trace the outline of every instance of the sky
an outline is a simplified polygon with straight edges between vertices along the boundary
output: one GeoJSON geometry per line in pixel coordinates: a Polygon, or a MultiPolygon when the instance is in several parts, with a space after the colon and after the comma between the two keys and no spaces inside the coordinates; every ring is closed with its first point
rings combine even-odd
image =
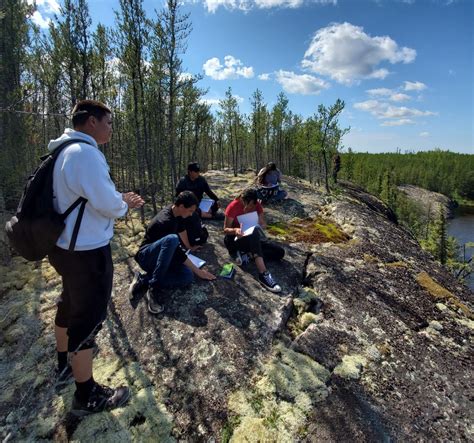
{"type": "MultiPolygon", "coordinates": [[[[340,118],[340,127],[351,129],[341,142],[344,147],[363,152],[419,151],[440,148],[458,152],[474,154],[473,117],[474,89],[473,0],[184,0],[182,11],[190,14],[192,29],[183,59],[183,71],[204,76],[197,86],[208,90],[205,99],[215,111],[229,86],[238,100],[240,111],[249,115],[251,96],[258,87],[269,109],[275,105],[279,93],[284,91],[289,101],[289,110],[306,118],[315,114],[319,105],[331,106],[339,98],[345,101],[345,108],[340,118]]],[[[114,27],[114,9],[119,9],[118,0],[89,0],[89,6],[94,26],[98,23],[114,27]]],[[[38,8],[32,20],[43,27],[59,9],[58,0],[36,0],[38,8]]],[[[163,1],[145,0],[143,4],[148,16],[152,17],[165,6],[163,1]]]]}

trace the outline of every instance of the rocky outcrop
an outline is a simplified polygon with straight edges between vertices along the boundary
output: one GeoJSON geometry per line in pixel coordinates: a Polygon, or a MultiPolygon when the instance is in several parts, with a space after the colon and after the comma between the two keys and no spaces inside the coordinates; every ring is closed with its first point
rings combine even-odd
{"type": "Polygon", "coordinates": [[[442,194],[412,185],[401,185],[396,188],[405,194],[409,199],[413,201],[421,207],[427,219],[437,219],[441,210],[446,218],[452,218],[454,215],[454,211],[456,204],[448,197],[442,194]]]}
{"type": "MultiPolygon", "coordinates": [[[[12,440],[43,439],[96,441],[374,441],[465,440],[473,439],[469,389],[472,363],[472,293],[423,252],[411,235],[391,220],[390,211],[377,199],[346,183],[329,197],[307,183],[287,177],[288,200],[266,207],[270,235],[286,249],[284,261],[267,265],[283,288],[281,295],[264,291],[257,281],[254,265],[238,269],[233,280],[199,281],[187,290],[168,291],[163,315],[149,316],[144,301],[132,306],[126,292],[136,265],[132,259],[144,230],[136,217],[119,223],[113,245],[115,268],[114,294],[107,320],[99,337],[100,351],[95,361],[95,378],[112,385],[124,382],[131,386],[134,396],[125,408],[75,421],[67,413],[73,392],[72,385],[56,395],[52,381],[54,358],[53,318],[59,280],[46,261],[33,265],[14,259],[11,268],[3,268],[0,315],[1,343],[1,435],[12,440]]],[[[208,269],[216,273],[229,258],[222,242],[222,223],[207,222],[211,240],[198,255],[206,260],[208,269]]],[[[232,177],[228,172],[210,171],[207,176],[224,203],[253,179],[251,174],[232,177]]]]}

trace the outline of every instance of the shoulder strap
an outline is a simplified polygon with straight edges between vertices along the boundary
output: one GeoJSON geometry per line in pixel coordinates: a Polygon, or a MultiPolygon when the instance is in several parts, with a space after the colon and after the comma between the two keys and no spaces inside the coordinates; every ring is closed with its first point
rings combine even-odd
{"type": "MultiPolygon", "coordinates": [[[[74,227],[72,236],[69,247],[69,251],[74,251],[75,246],[79,230],[86,204],[88,200],[84,197],[80,197],[61,215],[64,221],[78,205],[81,204],[74,227]]],[[[84,143],[93,146],[92,144],[82,139],[69,139],[57,147],[52,153],[48,154],[53,156],[54,161],[56,160],[62,150],[68,146],[75,143],[84,143]]],[[[45,159],[48,156],[44,156],[45,159]]]]}

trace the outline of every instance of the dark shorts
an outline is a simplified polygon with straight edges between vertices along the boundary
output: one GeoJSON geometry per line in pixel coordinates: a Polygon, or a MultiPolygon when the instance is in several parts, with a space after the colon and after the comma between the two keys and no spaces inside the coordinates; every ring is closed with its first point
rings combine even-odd
{"type": "Polygon", "coordinates": [[[108,303],[112,292],[113,268],[110,245],[93,250],[70,252],[57,247],[49,255],[49,260],[51,264],[62,277],[63,289],[59,302],[55,322],[58,327],[67,328],[68,339],[68,352],[93,348],[95,341],[95,337],[106,317],[108,303]]]}

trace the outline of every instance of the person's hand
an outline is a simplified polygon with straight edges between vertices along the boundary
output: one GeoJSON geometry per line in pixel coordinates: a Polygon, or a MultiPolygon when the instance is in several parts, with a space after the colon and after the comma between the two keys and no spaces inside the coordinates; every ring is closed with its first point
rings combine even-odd
{"type": "Polygon", "coordinates": [[[198,271],[196,271],[196,275],[202,279],[207,280],[215,280],[216,278],[213,274],[204,269],[198,269],[198,271]]]}
{"type": "Polygon", "coordinates": [[[131,209],[139,208],[140,207],[145,203],[142,197],[137,194],[132,192],[127,192],[129,193],[123,193],[122,196],[124,202],[127,203],[128,207],[131,209]]]}
{"type": "Polygon", "coordinates": [[[241,228],[235,228],[234,231],[235,231],[235,235],[239,237],[243,236],[242,235],[242,231],[241,228]]]}
{"type": "Polygon", "coordinates": [[[201,218],[205,218],[208,219],[212,218],[212,214],[209,212],[201,211],[201,218]]]}

